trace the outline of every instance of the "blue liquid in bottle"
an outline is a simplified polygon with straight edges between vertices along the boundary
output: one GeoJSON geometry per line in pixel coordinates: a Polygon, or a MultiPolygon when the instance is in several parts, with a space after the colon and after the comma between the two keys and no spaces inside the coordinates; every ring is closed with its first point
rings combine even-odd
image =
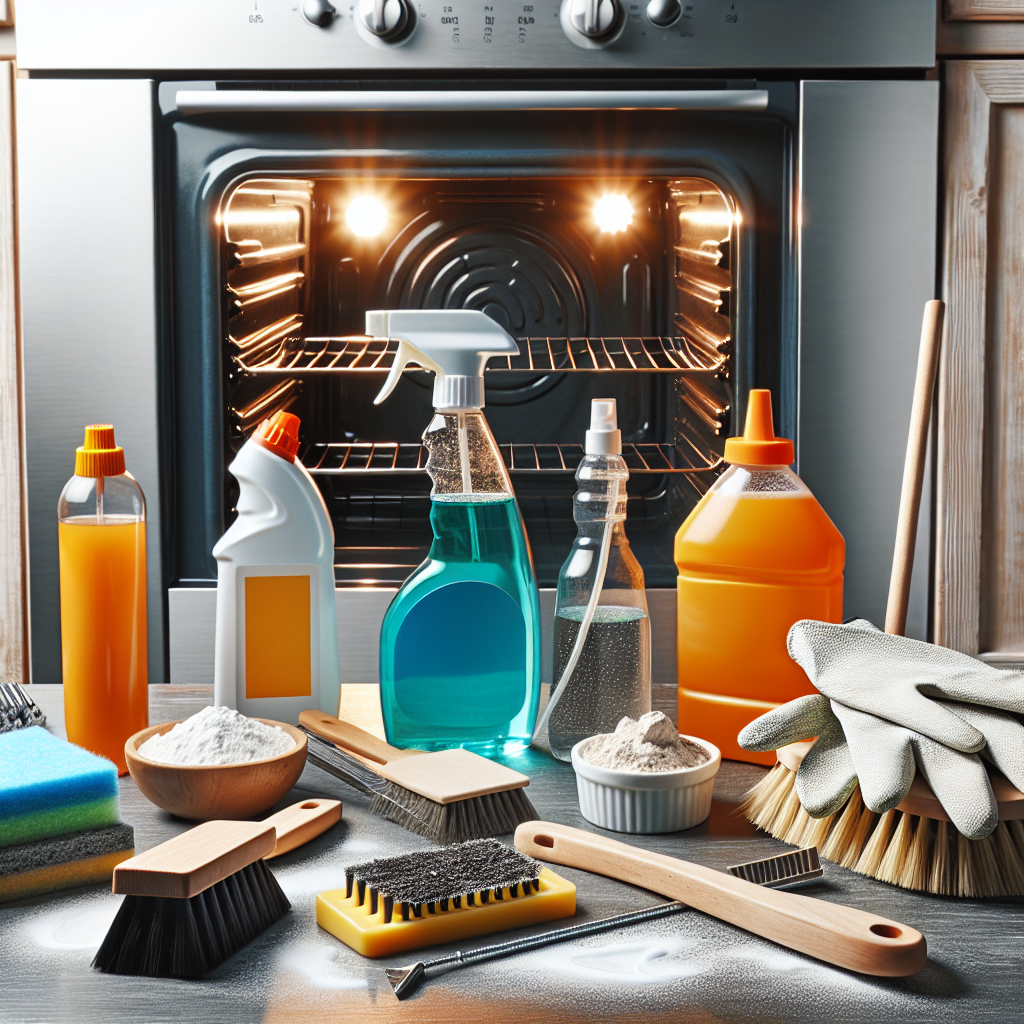
{"type": "Polygon", "coordinates": [[[540,620],[538,598],[529,549],[517,504],[510,492],[434,494],[430,518],[435,537],[427,558],[407,580],[387,610],[381,633],[381,702],[388,741],[397,746],[433,750],[462,746],[486,755],[517,752],[529,745],[539,697],[540,620]]]}

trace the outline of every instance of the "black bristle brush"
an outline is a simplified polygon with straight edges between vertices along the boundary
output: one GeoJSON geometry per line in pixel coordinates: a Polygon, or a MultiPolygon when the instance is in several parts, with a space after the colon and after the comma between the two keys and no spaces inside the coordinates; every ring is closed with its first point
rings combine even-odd
{"type": "Polygon", "coordinates": [[[316,710],[300,713],[300,725],[308,736],[308,761],[371,797],[371,811],[437,843],[446,844],[510,834],[522,823],[539,817],[525,792],[529,777],[467,750],[457,749],[430,753],[396,748],[357,727],[316,710]]]}
{"type": "Polygon", "coordinates": [[[93,966],[106,973],[160,977],[196,978],[204,976],[288,913],[291,905],[262,858],[273,852],[278,838],[271,822],[209,821],[115,867],[112,891],[127,895],[94,959],[93,966]]]}

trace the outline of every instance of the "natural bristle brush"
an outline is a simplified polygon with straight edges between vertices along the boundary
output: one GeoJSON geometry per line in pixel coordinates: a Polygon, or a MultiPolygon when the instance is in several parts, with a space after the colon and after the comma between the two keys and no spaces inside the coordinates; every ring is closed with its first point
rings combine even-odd
{"type": "Polygon", "coordinates": [[[493,839],[482,839],[455,845],[374,860],[345,869],[346,888],[319,894],[316,903],[317,924],[366,957],[376,957],[574,915],[576,907],[576,887],[523,854],[493,839]]]}
{"type": "MultiPolygon", "coordinates": [[[[385,973],[398,999],[408,998],[427,980],[452,970],[648,921],[672,915],[686,909],[686,903],[674,901],[637,911],[485,946],[395,968],[386,968],[385,973]]],[[[769,887],[792,885],[816,878],[822,874],[815,849],[805,849],[731,867],[729,873],[769,887]]]]}
{"type": "Polygon", "coordinates": [[[817,845],[824,858],[856,872],[909,889],[941,895],[974,898],[1024,895],[1024,796],[1002,776],[992,775],[991,783],[999,811],[999,821],[992,835],[973,841],[958,833],[927,783],[917,775],[906,798],[895,808],[880,815],[865,807],[857,787],[839,812],[820,819],[811,818],[801,805],[796,788],[796,773],[812,742],[802,741],[777,750],[778,764],[746,794],[739,808],[749,820],[785,843],[817,845]]]}
{"type": "Polygon", "coordinates": [[[261,822],[217,821],[205,822],[115,867],[112,891],[126,896],[92,964],[105,973],[159,977],[200,978],[236,953],[286,914],[291,905],[264,860],[291,850],[325,831],[340,819],[339,801],[314,799],[290,806],[261,822]]]}
{"type": "Polygon", "coordinates": [[[538,817],[523,789],[529,784],[529,777],[465,749],[453,749],[430,753],[417,750],[395,748],[360,728],[319,711],[310,710],[300,713],[299,722],[308,737],[308,761],[372,797],[370,811],[443,845],[508,834],[521,823],[538,817]]]}

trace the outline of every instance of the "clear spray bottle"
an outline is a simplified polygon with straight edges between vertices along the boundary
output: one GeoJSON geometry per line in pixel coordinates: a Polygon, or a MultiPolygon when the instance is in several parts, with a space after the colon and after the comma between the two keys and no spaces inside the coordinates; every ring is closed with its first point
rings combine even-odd
{"type": "Polygon", "coordinates": [[[534,731],[534,740],[542,736],[546,726],[552,754],[568,762],[574,743],[600,733],[611,732],[625,714],[635,719],[651,710],[651,654],[650,629],[643,571],[631,550],[625,531],[628,470],[622,455],[615,399],[594,399],[591,408],[591,429],[586,432],[585,456],[575,474],[579,487],[574,499],[574,515],[579,534],[559,574],[554,633],[554,680],[550,699],[534,731]]]}

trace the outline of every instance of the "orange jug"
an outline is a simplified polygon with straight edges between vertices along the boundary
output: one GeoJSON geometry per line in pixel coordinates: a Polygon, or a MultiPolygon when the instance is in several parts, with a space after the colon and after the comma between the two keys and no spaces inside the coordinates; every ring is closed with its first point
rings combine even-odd
{"type": "Polygon", "coordinates": [[[679,572],[677,589],[678,699],[678,731],[708,739],[720,748],[724,758],[774,765],[774,753],[754,754],[738,747],[737,734],[748,723],[771,708],[815,690],[802,669],[788,655],[786,640],[791,625],[803,618],[841,622],[845,543],[840,533],[800,478],[788,466],[795,460],[792,441],[774,436],[770,391],[750,391],[744,436],[726,440],[724,457],[730,468],[718,479],[680,527],[675,538],[675,561],[679,572]]]}

